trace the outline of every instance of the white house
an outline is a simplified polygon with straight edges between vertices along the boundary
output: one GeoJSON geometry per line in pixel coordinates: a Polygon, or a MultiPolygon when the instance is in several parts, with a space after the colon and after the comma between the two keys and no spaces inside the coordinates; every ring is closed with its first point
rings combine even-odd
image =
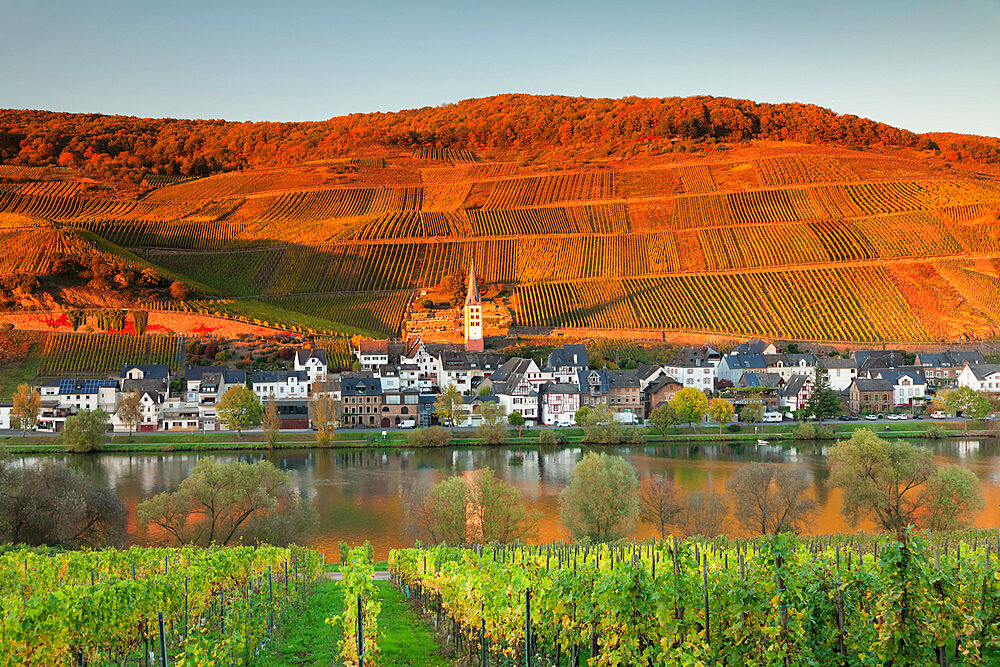
{"type": "MultiPolygon", "coordinates": [[[[459,392],[463,393],[472,391],[474,387],[473,379],[489,378],[504,362],[503,355],[491,353],[479,353],[460,351],[442,351],[437,358],[437,384],[442,391],[451,385],[455,386],[459,392]]],[[[478,386],[479,379],[474,384],[478,386]]]]}
{"type": "Polygon", "coordinates": [[[185,377],[187,388],[186,395],[187,405],[198,407],[200,424],[203,429],[214,430],[220,428],[216,413],[216,404],[228,388],[246,384],[246,373],[242,370],[235,370],[219,366],[200,366],[185,368],[185,377]]]}
{"type": "Polygon", "coordinates": [[[119,416],[117,412],[111,416],[110,421],[115,432],[128,432],[133,430],[146,432],[157,430],[160,424],[161,416],[161,410],[165,400],[165,394],[155,390],[140,391],[140,411],[141,415],[139,424],[125,424],[119,416]]]}
{"type": "Polygon", "coordinates": [[[311,378],[306,370],[279,370],[277,371],[262,371],[254,372],[252,376],[252,387],[254,392],[262,401],[267,400],[272,394],[276,399],[307,398],[311,384],[311,378]]]}
{"type": "MultiPolygon", "coordinates": [[[[699,349],[689,348],[683,348],[676,353],[669,363],[663,366],[664,375],[670,376],[686,387],[693,387],[703,391],[714,391],[718,367],[722,360],[714,349],[704,347],[699,349]]],[[[735,377],[738,381],[739,374],[735,377]]]]}
{"type": "Polygon", "coordinates": [[[41,400],[41,409],[39,415],[39,428],[60,431],[67,417],[83,410],[102,410],[110,415],[116,411],[119,398],[118,380],[77,380],[70,377],[42,384],[39,389],[41,400]]]}
{"type": "Polygon", "coordinates": [[[409,382],[410,375],[415,375],[415,386],[423,391],[429,391],[437,382],[438,359],[430,353],[420,337],[414,335],[405,342],[404,349],[400,357],[401,372],[405,366],[407,375],[404,381],[409,382]]]}
{"type": "Polygon", "coordinates": [[[794,375],[804,375],[815,376],[815,358],[812,354],[784,353],[762,355],[767,365],[767,372],[777,374],[787,382],[794,375]]]}
{"type": "Polygon", "coordinates": [[[131,365],[123,365],[120,370],[119,377],[120,380],[169,380],[169,367],[165,364],[135,364],[131,365]]]}
{"type": "Polygon", "coordinates": [[[926,381],[920,372],[908,371],[893,371],[881,370],[871,376],[884,379],[892,383],[894,405],[898,407],[906,407],[923,404],[925,400],[926,390],[926,381]]]}
{"type": "Polygon", "coordinates": [[[793,413],[797,410],[804,408],[806,404],[812,395],[814,387],[814,375],[804,374],[793,374],[779,390],[779,404],[783,412],[789,413],[793,413]]]}
{"type": "Polygon", "coordinates": [[[389,342],[386,340],[366,340],[360,340],[352,352],[365,370],[374,370],[379,366],[384,365],[389,363],[389,342]]]}
{"type": "Polygon", "coordinates": [[[11,427],[11,414],[13,405],[12,401],[0,401],[0,430],[9,430],[11,427]]]}
{"type": "Polygon", "coordinates": [[[842,392],[847,389],[858,375],[858,368],[854,359],[829,358],[824,358],[819,361],[827,368],[829,382],[832,389],[842,392]]]}
{"type": "Polygon", "coordinates": [[[293,363],[293,370],[299,372],[305,372],[308,376],[308,382],[325,381],[328,371],[327,355],[325,350],[321,349],[296,349],[293,363]]]}
{"type": "Polygon", "coordinates": [[[530,381],[525,375],[516,373],[508,376],[505,381],[492,382],[492,394],[498,397],[501,404],[508,415],[514,412],[520,413],[527,426],[533,426],[537,424],[539,419],[539,396],[538,385],[530,381]]]}
{"type": "Polygon", "coordinates": [[[564,426],[573,425],[575,421],[575,415],[581,406],[581,390],[577,384],[548,382],[539,389],[539,400],[541,415],[541,423],[551,426],[555,425],[564,426]]]}
{"type": "Polygon", "coordinates": [[[958,375],[957,383],[959,387],[969,387],[977,391],[994,394],[1000,394],[1000,365],[996,364],[985,364],[969,365],[967,364],[958,375]]]}
{"type": "Polygon", "coordinates": [[[552,350],[545,363],[545,370],[551,374],[556,383],[573,384],[577,382],[579,371],[589,368],[589,360],[585,344],[567,344],[562,347],[552,350]]]}

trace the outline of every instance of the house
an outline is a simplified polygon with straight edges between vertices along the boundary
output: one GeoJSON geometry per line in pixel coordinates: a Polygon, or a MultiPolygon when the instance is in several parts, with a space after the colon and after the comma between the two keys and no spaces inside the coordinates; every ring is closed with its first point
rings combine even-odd
{"type": "Polygon", "coordinates": [[[311,380],[307,370],[279,370],[277,371],[257,371],[252,374],[252,388],[254,392],[262,402],[266,400],[273,395],[276,400],[293,399],[304,399],[308,397],[311,384],[311,380]]]}
{"type": "Polygon", "coordinates": [[[463,403],[460,407],[461,412],[464,416],[459,421],[460,426],[477,427],[484,423],[481,414],[481,409],[483,405],[488,403],[499,404],[500,400],[497,396],[487,396],[473,395],[464,397],[463,403]]]}
{"type": "Polygon", "coordinates": [[[165,399],[160,411],[161,429],[168,431],[195,431],[200,428],[199,409],[197,405],[189,405],[179,397],[165,399]]]}
{"type": "Polygon", "coordinates": [[[539,421],[540,416],[539,405],[539,388],[545,383],[528,377],[531,369],[540,372],[536,364],[530,360],[517,360],[513,359],[509,361],[530,361],[530,364],[516,364],[507,368],[502,374],[498,371],[495,375],[503,378],[491,377],[490,382],[491,393],[499,398],[500,403],[508,415],[514,412],[520,413],[527,426],[535,426],[539,421]]]}
{"type": "Polygon", "coordinates": [[[661,374],[644,389],[644,398],[646,413],[648,415],[655,409],[661,405],[670,401],[684,386],[670,375],[661,374]]]}
{"type": "MultiPolygon", "coordinates": [[[[721,358],[716,374],[718,381],[727,381],[733,385],[737,384],[745,373],[757,371],[763,372],[767,370],[768,365],[762,353],[749,352],[733,352],[721,358]]],[[[676,379],[683,381],[680,377],[676,379]]]]}
{"type": "Polygon", "coordinates": [[[216,430],[222,427],[217,420],[216,405],[218,401],[230,387],[242,385],[246,385],[246,371],[218,366],[197,366],[185,368],[186,395],[188,405],[197,405],[202,428],[206,430],[216,430]]]}
{"type": "Polygon", "coordinates": [[[575,424],[575,416],[581,405],[581,391],[579,385],[574,383],[546,382],[539,390],[539,400],[541,412],[541,423],[551,426],[566,426],[575,424]]]}
{"type": "Polygon", "coordinates": [[[609,389],[608,394],[608,404],[615,412],[635,414],[640,420],[646,418],[645,404],[642,393],[645,377],[653,373],[659,374],[659,367],[654,366],[641,369],[617,370],[610,370],[606,371],[609,389]]]}
{"type": "Polygon", "coordinates": [[[833,357],[819,359],[818,362],[823,364],[827,369],[829,382],[831,389],[842,392],[848,388],[853,380],[858,376],[858,369],[857,364],[853,358],[847,359],[833,357]]]}
{"type": "Polygon", "coordinates": [[[138,385],[133,389],[127,391],[138,391],[140,395],[139,401],[141,418],[138,425],[125,423],[119,416],[117,412],[109,417],[114,431],[119,432],[129,432],[133,430],[144,432],[149,432],[158,430],[161,420],[161,410],[166,397],[165,393],[158,390],[158,380],[127,380],[123,383],[127,386],[131,384],[138,385]],[[144,385],[153,385],[153,389],[141,389],[137,387],[144,385]]]}
{"type": "Polygon", "coordinates": [[[859,375],[872,368],[881,368],[890,369],[905,365],[904,350],[857,350],[853,352],[853,357],[858,367],[859,375]]]}
{"type": "Polygon", "coordinates": [[[784,413],[793,413],[797,410],[804,409],[812,395],[814,387],[815,375],[803,374],[791,375],[779,391],[779,405],[784,413]]]}
{"type": "Polygon", "coordinates": [[[375,377],[351,375],[345,374],[341,379],[341,399],[343,414],[343,425],[348,426],[365,426],[374,427],[381,424],[382,393],[381,380],[375,377]]]}
{"type": "Polygon", "coordinates": [[[889,380],[882,378],[856,378],[849,387],[849,406],[852,412],[859,413],[879,413],[889,411],[894,407],[894,389],[892,384],[889,380]]]}
{"type": "Polygon", "coordinates": [[[577,384],[580,388],[581,394],[581,407],[585,406],[593,408],[599,405],[607,405],[610,387],[607,371],[602,369],[579,370],[577,384]]]}
{"type": "Polygon", "coordinates": [[[816,360],[814,355],[806,353],[802,354],[796,353],[779,353],[775,354],[766,354],[762,355],[767,365],[766,372],[779,374],[786,383],[794,375],[815,375],[816,360]]]}
{"type": "Polygon", "coordinates": [[[780,405],[780,398],[779,391],[785,383],[779,374],[761,371],[757,372],[747,372],[743,374],[735,386],[732,393],[733,397],[732,403],[736,406],[743,406],[755,400],[762,401],[767,412],[776,411],[780,405]]]}
{"type": "Polygon", "coordinates": [[[421,427],[427,427],[433,425],[434,414],[436,407],[437,396],[433,394],[419,394],[419,419],[417,423],[421,427]]]}
{"type": "Polygon", "coordinates": [[[275,404],[277,411],[281,429],[307,429],[310,427],[309,402],[307,398],[285,398],[283,399],[276,399],[275,404]]]}
{"type": "Polygon", "coordinates": [[[537,388],[545,383],[554,381],[554,374],[548,370],[543,371],[534,360],[514,357],[503,363],[490,377],[490,383],[503,382],[508,382],[512,376],[520,376],[537,388]]]}
{"type": "Polygon", "coordinates": [[[693,387],[707,392],[714,391],[718,367],[722,359],[718,352],[708,347],[700,348],[683,348],[676,353],[669,363],[663,366],[664,374],[673,378],[685,387],[693,387]]]}
{"type": "Polygon", "coordinates": [[[373,375],[380,378],[382,382],[382,387],[383,391],[399,391],[402,387],[402,381],[401,374],[397,366],[391,364],[387,364],[378,367],[374,372],[373,375]]]}
{"type": "Polygon", "coordinates": [[[305,372],[308,376],[309,382],[325,381],[328,371],[328,367],[326,350],[322,349],[296,349],[293,361],[293,370],[297,372],[305,372]]]}
{"type": "Polygon", "coordinates": [[[437,384],[442,391],[452,384],[462,393],[471,391],[478,386],[478,382],[473,383],[474,379],[488,378],[504,364],[504,356],[496,353],[482,353],[442,350],[437,359],[437,384]]]}
{"type": "Polygon", "coordinates": [[[13,407],[13,402],[9,400],[0,400],[0,430],[10,430],[12,427],[12,422],[11,415],[13,407]]]}
{"type": "Polygon", "coordinates": [[[893,385],[893,402],[896,407],[911,407],[924,404],[926,395],[926,381],[921,373],[913,370],[879,370],[869,376],[887,380],[893,385]]]}
{"type": "Polygon", "coordinates": [[[388,390],[383,387],[382,396],[382,402],[379,415],[378,425],[384,428],[398,426],[401,421],[413,419],[416,423],[420,415],[420,392],[415,389],[402,389],[388,390]]]}
{"type": "Polygon", "coordinates": [[[970,365],[966,364],[960,372],[957,378],[958,387],[968,387],[980,392],[991,394],[1000,394],[1000,364],[984,364],[970,365]]]}
{"type": "Polygon", "coordinates": [[[579,371],[589,368],[589,360],[585,344],[567,344],[551,351],[547,359],[544,367],[547,372],[551,373],[554,383],[571,384],[577,382],[579,371]]]}
{"type": "Polygon", "coordinates": [[[419,336],[413,336],[406,340],[403,351],[400,356],[400,366],[401,374],[405,372],[405,380],[409,386],[414,386],[423,391],[431,391],[438,381],[437,370],[437,360],[430,352],[419,336]]]}
{"type": "Polygon", "coordinates": [[[915,364],[924,370],[924,375],[928,383],[933,386],[954,384],[965,365],[976,366],[987,363],[980,351],[957,351],[949,350],[940,353],[929,353],[923,352],[916,355],[915,364]]]}
{"type": "Polygon", "coordinates": [[[389,363],[389,340],[373,340],[363,339],[358,341],[357,345],[352,350],[352,352],[359,362],[364,370],[373,370],[379,366],[384,365],[389,363]]]}
{"type": "Polygon", "coordinates": [[[120,380],[147,380],[154,379],[169,382],[169,367],[165,364],[155,364],[141,365],[123,365],[120,370],[119,377],[120,380]]]}
{"type": "Polygon", "coordinates": [[[738,346],[729,354],[753,354],[757,355],[774,354],[778,351],[774,344],[757,338],[752,338],[738,346]]]}
{"type": "Polygon", "coordinates": [[[100,409],[111,416],[116,410],[120,395],[117,380],[79,380],[72,378],[65,378],[45,383],[38,387],[41,400],[38,423],[38,428],[56,431],[61,431],[66,418],[81,411],[100,409]]]}

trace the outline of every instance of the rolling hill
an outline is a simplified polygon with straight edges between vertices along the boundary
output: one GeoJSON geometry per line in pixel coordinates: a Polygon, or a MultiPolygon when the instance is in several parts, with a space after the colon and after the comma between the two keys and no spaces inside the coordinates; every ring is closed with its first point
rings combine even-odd
{"type": "Polygon", "coordinates": [[[945,134],[921,136],[874,122],[803,105],[767,105],[711,98],[620,100],[500,96],[396,114],[355,115],[318,123],[262,124],[137,119],[6,110],[0,118],[0,232],[8,243],[0,271],[42,273],[57,254],[94,252],[192,284],[205,296],[225,299],[188,306],[337,332],[399,336],[414,298],[474,264],[482,282],[496,284],[517,331],[542,333],[560,329],[581,335],[628,331],[667,336],[679,332],[849,343],[930,342],[994,338],[1000,333],[1000,171],[995,139],[945,134]]]}

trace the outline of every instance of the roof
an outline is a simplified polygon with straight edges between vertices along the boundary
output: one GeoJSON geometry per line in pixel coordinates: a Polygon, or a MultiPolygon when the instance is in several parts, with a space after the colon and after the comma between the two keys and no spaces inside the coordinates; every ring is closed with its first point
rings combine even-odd
{"type": "Polygon", "coordinates": [[[495,382],[503,382],[514,377],[516,375],[520,376],[532,370],[533,367],[538,368],[534,361],[535,360],[516,357],[513,357],[502,364],[491,376],[491,380],[495,382]]]}
{"type": "Polygon", "coordinates": [[[854,352],[854,358],[859,368],[893,368],[904,365],[904,354],[903,350],[858,350],[854,352]]]}
{"type": "Polygon", "coordinates": [[[225,370],[226,367],[222,366],[189,366],[185,368],[185,379],[189,381],[201,381],[206,373],[220,373],[225,370]]]}
{"type": "Polygon", "coordinates": [[[857,364],[854,359],[845,359],[837,357],[831,357],[827,358],[825,357],[817,360],[817,363],[822,363],[823,366],[828,369],[857,369],[857,364]]]}
{"type": "Polygon", "coordinates": [[[987,378],[987,377],[996,373],[1000,373],[1000,364],[981,364],[977,365],[972,365],[968,366],[969,369],[979,381],[987,378]]]}
{"type": "Polygon", "coordinates": [[[609,383],[607,371],[603,369],[599,370],[593,369],[582,369],[578,371],[578,383],[581,389],[588,392],[592,386],[596,388],[599,393],[607,393],[609,389],[609,383]],[[596,378],[596,382],[592,385],[590,381],[591,377],[596,378]]]}
{"type": "Polygon", "coordinates": [[[491,353],[479,353],[451,350],[443,350],[439,357],[442,367],[446,371],[483,370],[493,372],[500,368],[504,362],[503,354],[491,353]]]}
{"type": "Polygon", "coordinates": [[[577,385],[566,383],[547,382],[540,387],[540,394],[577,394],[581,393],[581,388],[577,385]]]}
{"type": "Polygon", "coordinates": [[[655,394],[671,384],[680,386],[682,384],[670,375],[663,375],[655,380],[647,387],[647,391],[651,394],[655,394]]]}
{"type": "Polygon", "coordinates": [[[763,354],[766,349],[771,346],[768,342],[755,338],[747,341],[739,345],[732,354],[763,354]]]}
{"type": "Polygon", "coordinates": [[[666,366],[673,367],[708,367],[713,365],[710,361],[711,357],[719,355],[713,348],[703,347],[698,349],[686,347],[677,351],[671,360],[666,366]]]}
{"type": "Polygon", "coordinates": [[[857,378],[852,382],[859,392],[870,392],[877,391],[888,392],[893,391],[893,386],[890,381],[883,378],[857,378]]]}
{"type": "Polygon", "coordinates": [[[318,359],[323,365],[327,365],[327,357],[326,350],[322,349],[297,349],[295,352],[295,364],[304,365],[309,359],[318,359]]]}
{"type": "Polygon", "coordinates": [[[374,340],[364,339],[359,341],[358,346],[358,351],[363,354],[371,354],[388,355],[388,347],[389,341],[384,339],[374,340]]]}
{"type": "Polygon", "coordinates": [[[491,395],[482,396],[475,394],[476,395],[466,396],[463,397],[463,404],[469,405],[473,404],[490,403],[499,403],[499,396],[491,395]]]}
{"type": "Polygon", "coordinates": [[[126,379],[121,381],[122,391],[125,392],[139,391],[141,393],[145,393],[149,392],[158,394],[166,392],[167,388],[166,378],[158,379],[148,379],[126,379]]]}
{"type": "Polygon", "coordinates": [[[759,353],[754,353],[736,352],[728,355],[724,358],[722,363],[726,363],[727,367],[734,370],[739,369],[745,370],[754,369],[763,369],[767,367],[767,363],[763,355],[759,353]]]}
{"type": "Polygon", "coordinates": [[[246,384],[246,371],[241,369],[225,369],[223,372],[223,376],[225,383],[230,385],[239,384],[246,384]]]}
{"type": "Polygon", "coordinates": [[[300,382],[304,382],[308,380],[309,376],[306,371],[276,370],[278,371],[260,371],[252,373],[252,380],[254,384],[259,383],[286,383],[289,378],[294,377],[300,382]]]}
{"type": "Polygon", "coordinates": [[[944,367],[953,367],[962,366],[966,364],[973,365],[985,364],[985,360],[981,352],[975,350],[969,351],[948,350],[938,353],[923,352],[916,355],[916,363],[921,366],[944,367]]]}
{"type": "Polygon", "coordinates": [[[611,388],[639,388],[641,384],[639,371],[635,369],[630,369],[626,370],[610,370],[606,371],[608,377],[608,381],[611,388]]]}
{"type": "Polygon", "coordinates": [[[807,380],[811,380],[812,378],[803,374],[793,374],[779,392],[783,396],[797,396],[805,385],[807,380]]]}
{"type": "Polygon", "coordinates": [[[169,375],[169,367],[165,364],[134,364],[130,365],[123,365],[120,370],[119,377],[124,378],[128,371],[134,369],[139,369],[143,374],[145,379],[167,379],[169,375]]]}
{"type": "Polygon", "coordinates": [[[589,360],[585,344],[567,344],[559,348],[553,349],[548,356],[546,363],[546,368],[568,367],[585,368],[589,366],[589,360]]]}
{"type": "Polygon", "coordinates": [[[78,380],[71,378],[64,378],[59,381],[59,395],[80,394],[96,394],[100,388],[116,388],[119,383],[115,380],[100,380],[94,379],[82,380],[78,380]]]}
{"type": "Polygon", "coordinates": [[[472,305],[480,304],[481,302],[476,276],[474,268],[474,263],[470,263],[467,292],[465,304],[472,305]]]}
{"type": "Polygon", "coordinates": [[[780,375],[776,373],[758,372],[744,372],[738,384],[742,387],[778,388],[783,381],[780,375]]]}
{"type": "Polygon", "coordinates": [[[407,358],[412,358],[416,356],[424,346],[422,339],[418,336],[412,336],[405,341],[403,356],[407,358]]]}
{"type": "Polygon", "coordinates": [[[379,395],[382,393],[381,382],[380,378],[368,377],[344,377],[341,381],[341,395],[346,396],[371,395],[379,395]]]}
{"type": "Polygon", "coordinates": [[[917,373],[912,371],[886,371],[884,370],[879,372],[879,376],[887,380],[894,385],[898,385],[903,377],[909,377],[916,384],[926,384],[926,381],[921,373],[917,373]]]}

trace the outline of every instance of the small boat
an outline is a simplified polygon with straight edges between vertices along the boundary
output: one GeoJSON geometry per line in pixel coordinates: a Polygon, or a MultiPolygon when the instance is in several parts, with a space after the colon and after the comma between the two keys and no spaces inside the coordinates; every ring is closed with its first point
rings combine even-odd
{"type": "Polygon", "coordinates": [[[760,446],[765,446],[769,444],[770,443],[766,440],[762,439],[757,439],[757,445],[760,446]]]}

